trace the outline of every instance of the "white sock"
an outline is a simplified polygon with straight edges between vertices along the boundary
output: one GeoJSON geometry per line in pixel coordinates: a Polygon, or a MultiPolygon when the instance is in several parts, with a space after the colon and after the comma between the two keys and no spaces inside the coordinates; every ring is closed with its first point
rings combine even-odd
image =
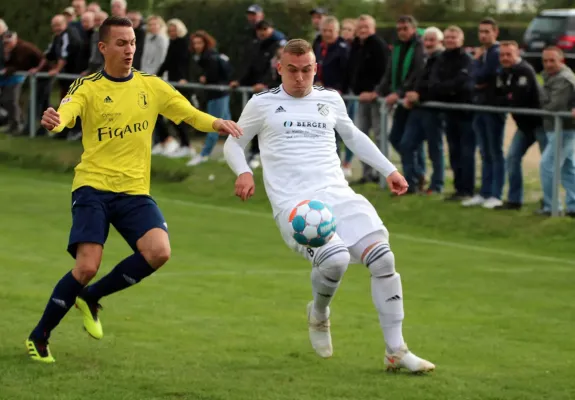
{"type": "Polygon", "coordinates": [[[394,352],[400,348],[404,343],[402,332],[402,322],[404,318],[403,297],[400,275],[397,273],[388,277],[371,277],[372,298],[379,315],[380,324],[382,328],[385,341],[389,352],[394,352]]]}
{"type": "Polygon", "coordinates": [[[314,305],[312,311],[314,318],[320,321],[326,321],[329,317],[329,305],[340,283],[339,281],[335,281],[324,275],[320,268],[313,266],[311,274],[312,287],[313,291],[314,305]]]}

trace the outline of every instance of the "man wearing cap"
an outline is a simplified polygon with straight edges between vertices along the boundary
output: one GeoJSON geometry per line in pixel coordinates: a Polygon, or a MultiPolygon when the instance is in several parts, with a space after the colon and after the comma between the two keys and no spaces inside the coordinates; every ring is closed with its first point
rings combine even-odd
{"type": "Polygon", "coordinates": [[[312,9],[309,13],[311,17],[311,21],[315,31],[313,42],[312,44],[313,48],[320,45],[322,40],[321,35],[321,27],[323,21],[327,15],[327,11],[325,8],[317,7],[312,9]]]}

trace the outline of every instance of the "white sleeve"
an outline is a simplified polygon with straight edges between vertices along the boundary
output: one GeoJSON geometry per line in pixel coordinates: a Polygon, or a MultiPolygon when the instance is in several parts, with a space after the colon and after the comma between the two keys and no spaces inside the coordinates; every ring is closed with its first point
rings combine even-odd
{"type": "Polygon", "coordinates": [[[260,132],[262,124],[261,112],[259,112],[253,98],[247,103],[239,119],[238,124],[243,129],[243,134],[240,138],[235,138],[231,136],[228,137],[224,145],[224,156],[227,163],[237,176],[245,172],[253,173],[246,160],[245,152],[245,148],[250,141],[260,132]]]}
{"type": "Polygon", "coordinates": [[[357,128],[349,117],[343,100],[340,96],[337,109],[335,129],[340,136],[347,147],[361,160],[375,169],[386,177],[397,169],[382,153],[369,137],[357,128]]]}

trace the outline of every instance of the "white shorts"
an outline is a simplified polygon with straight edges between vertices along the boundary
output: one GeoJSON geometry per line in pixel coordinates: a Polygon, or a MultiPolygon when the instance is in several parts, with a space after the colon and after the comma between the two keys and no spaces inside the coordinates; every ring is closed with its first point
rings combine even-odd
{"type": "MultiPolygon", "coordinates": [[[[331,240],[341,240],[346,247],[350,248],[366,236],[375,232],[382,232],[387,241],[389,234],[387,230],[372,204],[363,196],[356,193],[349,187],[343,188],[332,188],[316,193],[307,200],[319,200],[331,206],[333,210],[336,220],[336,234],[331,240]]],[[[284,240],[291,249],[303,255],[306,259],[311,260],[313,252],[309,252],[307,247],[298,244],[292,236],[293,230],[289,221],[289,215],[294,207],[301,201],[306,200],[302,198],[301,200],[295,201],[293,207],[287,208],[279,212],[275,219],[284,240]]],[[[352,263],[359,263],[359,260],[352,259],[352,263]]]]}

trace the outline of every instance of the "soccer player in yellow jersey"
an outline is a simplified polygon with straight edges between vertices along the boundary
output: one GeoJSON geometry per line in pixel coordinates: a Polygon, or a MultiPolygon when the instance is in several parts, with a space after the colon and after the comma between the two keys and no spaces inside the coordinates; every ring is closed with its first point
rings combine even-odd
{"type": "Polygon", "coordinates": [[[99,28],[99,48],[106,61],[102,71],[75,81],[70,87],[58,110],[46,109],[41,124],[52,133],[61,132],[66,126],[73,127],[77,117],[81,117],[84,151],[75,172],[72,190],[72,226],[67,250],[76,260],[74,268],[57,283],[39,322],[25,342],[29,355],[34,361],[55,362],[47,345],[50,334],[74,303],[83,315],[84,328],[94,339],[102,339],[103,333],[98,315],[100,298],[132,286],[153,273],[168,261],[171,253],[166,221],[150,194],[151,137],[159,113],[177,123],[184,121],[201,131],[240,136],[242,132],[235,122],[218,119],[197,110],[179,92],[156,76],[131,69],[135,48],[135,37],[131,22],[128,18],[110,17],[99,28]],[[108,274],[92,285],[86,286],[97,274],[111,223],[131,247],[134,253],[122,261],[108,274]]]}

